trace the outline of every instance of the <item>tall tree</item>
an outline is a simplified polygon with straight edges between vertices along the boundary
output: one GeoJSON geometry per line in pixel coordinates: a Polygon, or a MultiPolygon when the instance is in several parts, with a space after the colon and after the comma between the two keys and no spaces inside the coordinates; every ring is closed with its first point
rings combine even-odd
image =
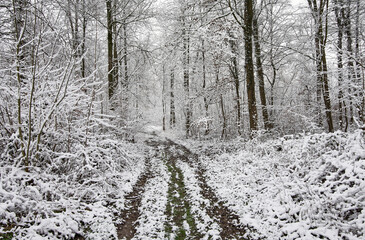
{"type": "Polygon", "coordinates": [[[253,4],[253,0],[245,0],[244,19],[244,31],[245,53],[245,65],[246,81],[247,91],[248,103],[249,117],[250,127],[251,131],[256,130],[258,125],[257,120],[257,112],[255,92],[254,68],[253,59],[253,23],[254,15],[253,4]]]}
{"type": "Polygon", "coordinates": [[[364,76],[361,76],[361,72],[363,68],[362,64],[360,64],[361,60],[360,59],[361,55],[360,48],[360,34],[361,28],[360,30],[361,25],[360,21],[361,9],[360,0],[356,0],[356,7],[355,28],[355,48],[356,70],[356,78],[358,82],[359,85],[361,86],[359,91],[359,100],[357,106],[359,114],[360,119],[362,122],[362,124],[365,124],[365,93],[364,95],[365,87],[365,81],[364,76]]]}
{"type": "MultiPolygon", "coordinates": [[[[113,39],[113,23],[114,25],[113,18],[113,7],[112,0],[106,0],[107,20],[107,39],[108,59],[108,92],[109,100],[112,101],[116,91],[118,82],[116,81],[114,73],[114,61],[113,46],[114,48],[113,39]]],[[[114,109],[113,104],[112,102],[112,107],[110,108],[114,109]]]]}
{"type": "Polygon", "coordinates": [[[25,76],[23,73],[23,71],[26,66],[25,62],[26,50],[25,48],[26,44],[26,35],[28,8],[28,1],[14,0],[12,2],[14,25],[15,31],[16,53],[16,68],[17,90],[17,115],[18,133],[20,141],[20,148],[22,155],[24,159],[24,165],[28,167],[29,163],[28,158],[26,158],[26,154],[22,127],[23,123],[22,116],[22,98],[21,93],[22,85],[24,84],[25,76]]]}
{"type": "MultiPolygon", "coordinates": [[[[314,20],[315,26],[315,44],[316,54],[317,76],[317,90],[318,94],[316,99],[320,101],[320,96],[319,92],[322,92],[325,106],[325,110],[327,123],[329,132],[333,132],[334,130],[332,117],[331,102],[329,92],[328,73],[326,53],[326,47],[328,31],[328,8],[329,0],[307,0],[314,20]]],[[[318,114],[321,115],[320,111],[318,114]]]]}
{"type": "Polygon", "coordinates": [[[346,36],[347,50],[347,80],[349,87],[346,89],[347,91],[349,102],[348,101],[349,117],[350,123],[353,124],[354,122],[354,101],[356,101],[354,98],[354,92],[355,76],[354,62],[353,57],[354,59],[353,48],[352,30],[351,17],[352,19],[351,12],[351,1],[347,1],[347,3],[344,7],[342,11],[343,11],[343,23],[344,31],[346,36]]]}
{"type": "Polygon", "coordinates": [[[190,134],[190,129],[192,113],[191,105],[190,92],[190,28],[188,20],[188,14],[189,6],[188,2],[182,1],[181,12],[181,20],[182,30],[181,28],[182,43],[183,47],[182,52],[183,56],[182,57],[183,79],[183,83],[185,94],[185,125],[186,137],[188,138],[190,134]]]}
{"type": "Polygon", "coordinates": [[[265,129],[269,129],[272,128],[272,124],[269,121],[269,116],[267,108],[266,99],[265,87],[264,78],[264,74],[262,60],[260,43],[259,32],[258,20],[258,16],[256,15],[253,21],[253,31],[255,50],[256,66],[257,70],[257,74],[259,85],[259,90],[261,103],[262,113],[264,124],[265,129]]]}
{"type": "Polygon", "coordinates": [[[346,105],[343,99],[343,89],[344,85],[343,80],[343,45],[344,23],[344,19],[343,0],[334,0],[334,7],[338,31],[337,36],[337,58],[338,80],[338,93],[339,115],[339,125],[340,129],[344,129],[344,120],[345,122],[345,130],[347,129],[348,123],[346,105]]]}
{"type": "Polygon", "coordinates": [[[239,73],[238,52],[237,40],[230,31],[228,31],[229,41],[230,48],[232,53],[230,68],[230,70],[234,83],[235,92],[236,96],[235,96],[237,116],[237,120],[236,121],[238,134],[240,135],[242,134],[241,127],[241,113],[240,92],[240,86],[239,73]]]}
{"type": "Polygon", "coordinates": [[[174,72],[175,70],[173,66],[170,71],[170,127],[173,128],[175,127],[176,123],[175,103],[175,93],[174,95],[175,89],[175,74],[174,72]]]}

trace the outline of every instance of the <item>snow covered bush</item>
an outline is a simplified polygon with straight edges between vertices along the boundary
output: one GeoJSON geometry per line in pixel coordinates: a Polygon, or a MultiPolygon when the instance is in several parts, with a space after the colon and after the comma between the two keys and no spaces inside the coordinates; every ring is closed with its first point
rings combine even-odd
{"type": "MultiPolygon", "coordinates": [[[[359,130],[350,134],[340,132],[325,134],[286,136],[280,139],[262,141],[255,139],[247,142],[237,141],[231,149],[240,149],[238,150],[217,152],[223,147],[218,144],[210,145],[204,145],[201,149],[217,149],[216,154],[201,158],[203,165],[208,169],[207,174],[210,185],[214,187],[229,207],[241,216],[241,221],[251,225],[258,229],[262,235],[270,239],[363,239],[365,235],[365,145],[363,132],[359,130]]],[[[222,145],[227,149],[226,143],[222,145]]]]}
{"type": "Polygon", "coordinates": [[[24,168],[2,161],[0,167],[0,237],[12,236],[16,239],[71,239],[78,234],[88,239],[116,239],[116,229],[114,225],[114,214],[124,207],[124,195],[132,190],[132,186],[143,169],[144,165],[144,159],[142,155],[136,153],[142,151],[137,145],[107,138],[100,137],[97,141],[90,142],[88,146],[79,145],[74,147],[78,150],[73,153],[51,152],[51,161],[40,166],[30,166],[27,173],[24,168]]]}

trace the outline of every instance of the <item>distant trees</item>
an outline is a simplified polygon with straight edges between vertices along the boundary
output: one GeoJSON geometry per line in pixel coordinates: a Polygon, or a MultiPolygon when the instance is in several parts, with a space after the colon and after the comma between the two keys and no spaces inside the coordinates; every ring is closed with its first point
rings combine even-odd
{"type": "Polygon", "coordinates": [[[286,1],[279,0],[243,1],[220,0],[210,1],[170,0],[164,5],[153,5],[155,1],[147,0],[135,0],[129,1],[111,0],[23,1],[3,1],[0,6],[1,84],[0,93],[0,132],[3,139],[13,139],[9,142],[2,141],[1,147],[9,150],[11,158],[27,167],[48,158],[42,155],[47,148],[53,151],[73,151],[75,144],[89,144],[92,134],[115,126],[120,129],[161,112],[157,117],[164,116],[164,126],[183,131],[187,137],[218,137],[225,138],[238,135],[249,136],[261,130],[281,134],[305,131],[334,131],[338,129],[346,131],[364,124],[365,99],[364,94],[364,61],[363,48],[365,41],[361,34],[364,30],[364,2],[357,0],[352,1],[336,0],[307,0],[306,8],[293,14],[293,7],[286,1]],[[153,7],[161,9],[154,12],[153,7]]]}
{"type": "Polygon", "coordinates": [[[362,124],[364,121],[364,113],[363,94],[364,88],[363,81],[364,81],[362,60],[360,59],[361,53],[359,52],[361,39],[359,37],[361,8],[365,7],[360,5],[360,1],[352,1],[334,0],[333,5],[337,28],[337,40],[336,44],[337,50],[337,74],[338,84],[339,126],[341,130],[347,130],[349,125],[353,124],[357,114],[357,116],[362,124]]]}
{"type": "MultiPolygon", "coordinates": [[[[190,103],[184,106],[185,123],[183,127],[186,131],[186,135],[194,135],[196,130],[189,132],[189,128],[194,128],[209,118],[211,119],[209,127],[224,132],[221,136],[244,134],[262,129],[284,133],[300,131],[304,129],[314,131],[325,128],[331,132],[339,128],[346,130],[357,121],[363,119],[364,102],[361,70],[361,59],[359,50],[363,41],[359,36],[363,5],[358,1],[349,1],[307,0],[307,10],[301,10],[293,14],[293,7],[283,0],[240,1],[221,0],[217,1],[203,1],[199,3],[186,1],[170,2],[176,6],[182,3],[189,5],[189,32],[181,24],[180,32],[175,29],[175,39],[180,38],[183,43],[173,42],[178,57],[181,52],[181,73],[174,76],[175,87],[185,83],[184,95],[177,94],[177,98],[183,97],[190,103]],[[338,70],[333,69],[332,49],[338,52],[338,70]],[[334,23],[339,28],[337,44],[334,44],[334,23]],[[195,82],[201,80],[201,85],[196,87],[195,82]],[[335,95],[338,95],[338,102],[333,102],[335,95]],[[336,17],[336,22],[332,21],[331,14],[336,17]],[[346,40],[346,50],[341,43],[346,40]],[[326,51],[332,51],[329,58],[326,51]],[[336,120],[338,115],[338,128],[336,120]],[[189,89],[186,84],[188,79],[189,89]]],[[[176,112],[180,111],[178,105],[176,112]]]]}

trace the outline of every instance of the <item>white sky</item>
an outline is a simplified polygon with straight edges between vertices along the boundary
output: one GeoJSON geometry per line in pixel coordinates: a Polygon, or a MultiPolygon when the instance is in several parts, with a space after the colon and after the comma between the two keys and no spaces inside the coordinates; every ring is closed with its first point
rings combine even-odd
{"type": "Polygon", "coordinates": [[[307,0],[289,0],[293,5],[294,6],[306,5],[307,4],[307,0]]]}

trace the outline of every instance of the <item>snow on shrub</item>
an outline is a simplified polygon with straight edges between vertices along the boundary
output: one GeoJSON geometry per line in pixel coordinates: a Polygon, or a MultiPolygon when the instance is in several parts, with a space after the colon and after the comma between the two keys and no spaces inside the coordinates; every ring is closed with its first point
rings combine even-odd
{"type": "MultiPolygon", "coordinates": [[[[365,146],[363,133],[359,130],[351,134],[339,132],[327,134],[318,134],[306,136],[286,136],[280,139],[263,141],[256,139],[246,142],[237,141],[231,149],[241,149],[237,151],[225,151],[214,156],[201,158],[204,166],[208,169],[207,174],[210,185],[216,189],[220,196],[229,206],[241,216],[241,221],[253,225],[265,236],[269,239],[363,239],[365,235],[365,146]]],[[[218,144],[202,147],[206,149],[220,149],[218,144]]]]}
{"type": "Polygon", "coordinates": [[[42,154],[49,154],[51,160],[41,164],[34,164],[27,173],[24,168],[19,168],[14,162],[2,161],[0,168],[0,237],[13,235],[15,239],[70,239],[79,234],[89,239],[117,239],[116,229],[113,223],[114,214],[124,208],[124,195],[132,190],[132,186],[144,168],[144,160],[142,155],[136,153],[141,152],[141,146],[107,138],[100,137],[97,141],[90,141],[88,145],[77,144],[73,146],[75,150],[71,153],[53,152],[42,152],[42,154]]]}

